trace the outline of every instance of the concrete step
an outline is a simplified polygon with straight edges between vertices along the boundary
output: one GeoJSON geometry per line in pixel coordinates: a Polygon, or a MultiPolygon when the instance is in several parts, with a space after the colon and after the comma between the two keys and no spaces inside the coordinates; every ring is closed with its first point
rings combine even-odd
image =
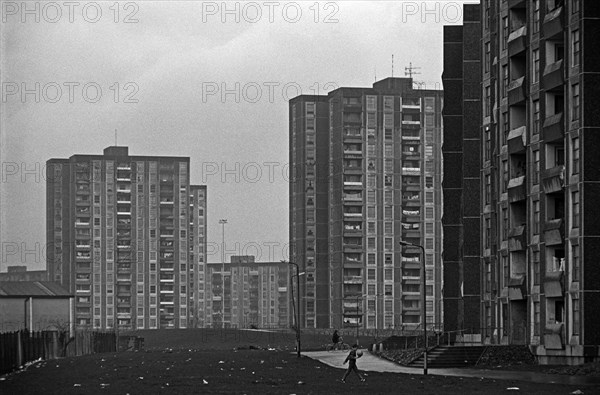
{"type": "MultiPolygon", "coordinates": [[[[440,346],[433,349],[428,352],[428,367],[451,367],[470,366],[475,365],[485,350],[485,346],[467,347],[440,346]]],[[[423,367],[424,358],[422,355],[410,364],[411,367],[423,367]]]]}

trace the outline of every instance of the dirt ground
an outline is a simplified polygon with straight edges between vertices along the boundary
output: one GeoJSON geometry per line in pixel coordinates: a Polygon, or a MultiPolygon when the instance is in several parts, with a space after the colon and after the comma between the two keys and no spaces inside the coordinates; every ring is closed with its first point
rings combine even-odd
{"type": "Polygon", "coordinates": [[[600,388],[470,378],[410,375],[389,373],[369,373],[366,382],[361,383],[356,376],[350,376],[345,385],[340,380],[344,371],[305,357],[299,358],[289,349],[283,350],[283,343],[289,343],[289,338],[282,336],[279,342],[268,336],[249,339],[206,336],[197,332],[170,332],[167,336],[155,334],[146,337],[146,349],[142,351],[100,354],[35,363],[24,370],[0,378],[0,395],[53,394],[202,394],[206,393],[249,394],[346,394],[351,391],[366,394],[500,394],[511,393],[534,394],[569,394],[579,389],[585,394],[600,393],[600,388]],[[204,337],[205,342],[199,342],[199,335],[204,337]],[[171,343],[174,347],[163,347],[171,343]]]}

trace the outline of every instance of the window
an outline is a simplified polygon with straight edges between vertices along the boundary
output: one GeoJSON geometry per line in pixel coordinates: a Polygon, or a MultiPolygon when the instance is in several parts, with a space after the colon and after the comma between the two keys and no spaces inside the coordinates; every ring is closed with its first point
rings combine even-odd
{"type": "Polygon", "coordinates": [[[488,29],[489,28],[490,10],[490,0],[484,0],[484,13],[485,11],[484,18],[484,29],[488,29]]]}
{"type": "Polygon", "coordinates": [[[433,238],[426,238],[425,243],[425,249],[433,249],[434,247],[434,245],[433,238]]]}
{"type": "Polygon", "coordinates": [[[509,23],[508,18],[507,16],[502,18],[502,29],[503,33],[502,40],[502,50],[506,50],[509,33],[509,23]]]}
{"type": "Polygon", "coordinates": [[[581,330],[580,317],[580,300],[578,299],[573,299],[572,302],[572,312],[573,316],[572,325],[572,334],[575,335],[579,335],[581,330]]]}
{"type": "Polygon", "coordinates": [[[579,193],[580,192],[576,191],[571,193],[572,213],[572,228],[578,228],[580,225],[579,199],[579,193]]]}
{"type": "Polygon", "coordinates": [[[484,139],[485,137],[484,146],[484,150],[483,154],[486,161],[491,159],[491,131],[489,127],[485,127],[485,132],[484,139]]]}
{"type": "Polygon", "coordinates": [[[376,280],[376,273],[375,269],[368,269],[367,273],[368,275],[368,280],[376,280]]]}
{"type": "Polygon", "coordinates": [[[429,222],[425,224],[426,232],[428,234],[432,234],[434,233],[434,229],[433,225],[435,224],[429,222]]]}
{"type": "Polygon", "coordinates": [[[540,109],[539,100],[536,100],[532,102],[533,109],[532,114],[532,118],[533,134],[538,134],[540,131],[540,109]]]}
{"type": "Polygon", "coordinates": [[[392,206],[385,206],[384,209],[384,218],[387,219],[392,219],[392,206]]]}
{"type": "Polygon", "coordinates": [[[393,273],[391,268],[386,268],[384,271],[384,280],[393,280],[393,273]]]}
{"type": "Polygon", "coordinates": [[[367,239],[368,241],[367,245],[368,249],[375,249],[376,247],[375,239],[374,237],[370,237],[367,239]]]}
{"type": "Polygon", "coordinates": [[[384,233],[387,234],[392,234],[393,232],[393,222],[385,222],[384,227],[384,233]]]}
{"type": "Polygon", "coordinates": [[[426,213],[426,219],[433,219],[434,215],[433,207],[426,207],[425,211],[426,213]]]}
{"type": "Polygon", "coordinates": [[[502,126],[503,130],[502,139],[502,145],[506,145],[510,128],[509,127],[509,119],[508,112],[504,112],[502,115],[502,122],[503,122],[502,126]]]}
{"type": "Polygon", "coordinates": [[[502,271],[502,286],[507,288],[508,284],[509,274],[508,257],[503,255],[502,257],[501,255],[502,271]]]}
{"type": "Polygon", "coordinates": [[[509,161],[506,160],[502,161],[502,175],[501,192],[505,193],[507,188],[509,175],[508,166],[508,162],[509,161]]]}
{"type": "Polygon", "coordinates": [[[367,209],[367,217],[370,218],[375,218],[376,216],[375,211],[375,207],[373,206],[368,206],[367,209]]]}
{"type": "Polygon", "coordinates": [[[376,255],[372,253],[369,253],[367,256],[368,259],[367,262],[368,265],[375,265],[376,263],[376,255]]]}
{"type": "Polygon", "coordinates": [[[508,228],[509,224],[508,217],[508,209],[503,207],[502,212],[502,230],[501,228],[502,234],[502,240],[506,240],[508,235],[508,228]]]}
{"type": "MultiPolygon", "coordinates": [[[[426,203],[433,203],[434,201],[434,193],[432,192],[426,192],[425,195],[426,203]]],[[[418,197],[417,198],[418,200],[418,197]]]]}
{"type": "Polygon", "coordinates": [[[533,184],[538,184],[539,182],[540,168],[540,154],[539,150],[535,150],[534,152],[533,150],[533,167],[534,165],[533,172],[533,176],[532,180],[533,184]]]}
{"type": "Polygon", "coordinates": [[[367,203],[370,204],[375,204],[376,197],[375,192],[377,191],[373,190],[367,190],[367,203]]]}
{"type": "Polygon", "coordinates": [[[540,70],[540,58],[539,49],[535,49],[532,53],[533,73],[533,81],[531,82],[535,83],[539,82],[540,70]]]}
{"type": "Polygon", "coordinates": [[[540,28],[540,0],[533,0],[533,33],[538,33],[540,28]]]}
{"type": "Polygon", "coordinates": [[[490,85],[485,87],[484,96],[484,117],[489,117],[491,113],[491,89],[490,85]]]}
{"type": "Polygon", "coordinates": [[[580,0],[571,0],[571,12],[574,14],[578,12],[579,12],[580,4],[580,0]]]}
{"type": "Polygon", "coordinates": [[[384,247],[387,250],[392,250],[393,248],[393,238],[386,237],[384,241],[385,242],[384,247]]]}
{"type": "Polygon", "coordinates": [[[535,234],[539,234],[540,232],[540,202],[541,201],[537,200],[533,202],[533,233],[535,234]]]}
{"type": "Polygon", "coordinates": [[[534,309],[534,336],[539,336],[540,334],[540,302],[535,302],[533,303],[534,309]]]}
{"type": "Polygon", "coordinates": [[[393,293],[393,288],[391,284],[386,284],[384,287],[384,294],[388,296],[391,296],[393,293]]]}
{"type": "Polygon", "coordinates": [[[509,82],[509,80],[508,65],[503,65],[502,68],[502,76],[503,80],[502,87],[502,97],[505,98],[507,97],[507,89],[509,82]]]}
{"type": "Polygon", "coordinates": [[[572,174],[578,174],[579,172],[580,152],[579,143],[579,139],[580,138],[576,137],[571,140],[571,158],[572,162],[571,167],[572,174]]]}
{"type": "Polygon", "coordinates": [[[367,289],[369,295],[375,295],[376,291],[376,287],[375,284],[368,284],[367,289]]]}
{"type": "Polygon", "coordinates": [[[426,254],[426,266],[433,265],[434,258],[433,254],[426,254]]]}
{"type": "Polygon", "coordinates": [[[577,245],[573,245],[571,250],[572,252],[572,269],[571,273],[572,281],[575,282],[579,282],[580,280],[580,265],[579,250],[579,246],[577,245]]]}
{"type": "Polygon", "coordinates": [[[485,205],[490,204],[491,186],[491,177],[488,173],[486,176],[485,174],[485,182],[484,201],[485,205]]]}
{"type": "Polygon", "coordinates": [[[490,71],[491,55],[491,47],[490,42],[486,42],[485,45],[485,57],[484,59],[485,73],[487,73],[490,71]]]}
{"type": "Polygon", "coordinates": [[[575,121],[579,119],[580,97],[580,85],[578,84],[573,84],[572,87],[572,102],[571,121],[575,121]]]}
{"type": "Polygon", "coordinates": [[[374,222],[368,222],[367,226],[369,227],[367,229],[368,233],[375,233],[376,231],[376,223],[374,222]]]}
{"type": "Polygon", "coordinates": [[[490,248],[491,227],[491,220],[488,218],[485,219],[484,238],[484,248],[486,249],[490,248]]]}
{"type": "Polygon", "coordinates": [[[571,32],[572,50],[572,66],[578,66],[579,64],[580,48],[580,37],[579,30],[575,30],[571,32]]]}

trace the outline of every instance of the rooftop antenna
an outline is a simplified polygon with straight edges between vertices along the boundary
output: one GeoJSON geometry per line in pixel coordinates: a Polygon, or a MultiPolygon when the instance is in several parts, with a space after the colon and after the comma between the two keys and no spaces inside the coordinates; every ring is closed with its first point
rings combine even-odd
{"type": "Polygon", "coordinates": [[[117,130],[115,127],[115,146],[117,146],[117,130]]]}
{"type": "Polygon", "coordinates": [[[394,56],[392,53],[391,66],[392,70],[391,75],[393,79],[394,73],[394,56]]]}
{"type": "Polygon", "coordinates": [[[412,62],[410,62],[409,65],[409,67],[405,67],[405,75],[409,76],[409,78],[412,78],[414,74],[415,75],[421,74],[420,72],[414,71],[422,68],[420,67],[414,67],[412,66],[412,62]]]}
{"type": "Polygon", "coordinates": [[[375,83],[377,81],[376,72],[376,65],[374,71],[375,76],[374,74],[375,79],[375,83]]]}

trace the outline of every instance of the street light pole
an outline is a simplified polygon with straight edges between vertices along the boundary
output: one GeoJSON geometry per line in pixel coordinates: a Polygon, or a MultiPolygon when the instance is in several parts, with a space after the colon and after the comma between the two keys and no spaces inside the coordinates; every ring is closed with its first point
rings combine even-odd
{"type": "Polygon", "coordinates": [[[427,347],[427,338],[426,315],[426,277],[425,254],[425,250],[423,246],[410,243],[402,241],[399,241],[400,245],[405,246],[409,246],[421,248],[422,256],[422,314],[423,333],[424,349],[424,375],[427,375],[427,362],[428,358],[427,353],[428,352],[427,347]]]}
{"type": "Polygon", "coordinates": [[[218,223],[222,225],[222,247],[221,245],[222,253],[222,273],[221,271],[222,279],[222,287],[221,320],[222,328],[225,328],[224,311],[225,313],[225,289],[224,291],[225,285],[225,224],[227,224],[227,219],[220,219],[218,223]]]}
{"type": "MultiPolygon", "coordinates": [[[[301,357],[301,343],[300,320],[300,280],[299,265],[294,262],[286,262],[296,267],[296,277],[298,294],[296,304],[297,302],[296,315],[296,329],[297,351],[297,358],[301,357]]],[[[290,285],[292,288],[292,297],[293,295],[293,286],[291,283],[290,285]]]]}

